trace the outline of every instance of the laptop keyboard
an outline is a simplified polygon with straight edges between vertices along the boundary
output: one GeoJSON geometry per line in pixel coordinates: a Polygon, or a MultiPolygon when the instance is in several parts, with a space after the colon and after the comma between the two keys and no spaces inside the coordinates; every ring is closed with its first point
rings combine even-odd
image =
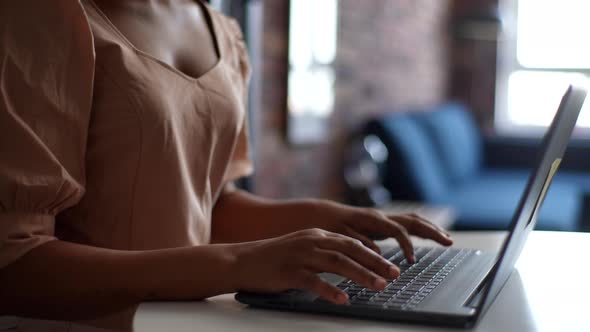
{"type": "Polygon", "coordinates": [[[472,251],[452,248],[419,248],[415,249],[416,263],[410,264],[404,259],[402,251],[398,248],[383,255],[400,268],[401,274],[397,279],[390,280],[384,290],[380,291],[365,288],[351,280],[345,280],[336,286],[349,295],[349,304],[354,305],[377,307],[384,309],[392,308],[405,310],[414,308],[434,290],[456,266],[460,264],[472,251]]]}

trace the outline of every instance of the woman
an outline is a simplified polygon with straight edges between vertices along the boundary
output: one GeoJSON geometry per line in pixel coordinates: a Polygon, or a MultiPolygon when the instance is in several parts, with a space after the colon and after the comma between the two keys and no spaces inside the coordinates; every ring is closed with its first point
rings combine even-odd
{"type": "Polygon", "coordinates": [[[245,103],[249,70],[244,43],[236,23],[195,0],[62,0],[44,1],[25,0],[2,2],[0,10],[1,33],[0,74],[0,298],[0,313],[57,319],[99,318],[145,300],[178,300],[201,299],[238,290],[276,292],[291,288],[305,288],[334,303],[346,303],[346,294],[319,279],[317,272],[334,272],[377,290],[384,287],[387,279],[395,278],[400,271],[379,255],[371,237],[395,237],[411,262],[414,258],[409,233],[450,245],[449,235],[416,215],[387,216],[375,210],[356,208],[321,200],[272,201],[235,189],[231,182],[253,170],[248,155],[245,103]]]}

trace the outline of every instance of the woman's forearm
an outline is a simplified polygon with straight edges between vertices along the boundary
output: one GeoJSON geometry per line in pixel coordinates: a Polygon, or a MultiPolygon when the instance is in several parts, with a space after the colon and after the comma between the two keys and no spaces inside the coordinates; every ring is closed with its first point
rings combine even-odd
{"type": "Polygon", "coordinates": [[[220,196],[213,211],[212,243],[226,243],[251,241],[279,236],[317,225],[312,219],[321,217],[326,205],[335,204],[327,201],[312,199],[290,200],[272,200],[259,197],[240,190],[233,190],[220,196]]]}
{"type": "Polygon", "coordinates": [[[236,290],[230,277],[234,258],[228,245],[214,245],[186,248],[144,251],[124,251],[104,249],[60,241],[53,241],[37,247],[15,262],[0,271],[0,315],[19,315],[31,317],[54,319],[90,319],[116,312],[145,300],[169,300],[200,299],[236,290]]]}

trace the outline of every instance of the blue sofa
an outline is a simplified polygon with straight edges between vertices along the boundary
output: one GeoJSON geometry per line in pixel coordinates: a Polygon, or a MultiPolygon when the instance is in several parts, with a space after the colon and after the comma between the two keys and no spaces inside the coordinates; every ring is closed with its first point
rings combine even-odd
{"type": "MultiPolygon", "coordinates": [[[[540,152],[540,139],[504,138],[486,138],[482,136],[470,113],[460,103],[449,103],[431,110],[419,112],[391,113],[369,122],[364,135],[376,135],[388,149],[388,159],[379,167],[384,187],[388,189],[393,199],[422,201],[433,204],[441,204],[453,206],[459,216],[454,228],[461,229],[493,230],[507,228],[540,152]]],[[[571,143],[560,169],[548,193],[538,219],[537,229],[570,231],[581,230],[587,212],[590,193],[590,162],[590,144],[584,140],[571,143]]]]}

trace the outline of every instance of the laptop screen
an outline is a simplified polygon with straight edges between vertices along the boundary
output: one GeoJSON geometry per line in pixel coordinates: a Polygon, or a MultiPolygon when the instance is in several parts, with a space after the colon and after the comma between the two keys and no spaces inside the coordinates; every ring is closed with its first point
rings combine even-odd
{"type": "Polygon", "coordinates": [[[489,306],[505,283],[510,275],[527,239],[528,235],[534,227],[546,193],[559,166],[569,141],[587,93],[585,88],[570,86],[565,93],[552,123],[543,139],[540,160],[536,169],[530,176],[526,189],[521,198],[512,220],[509,233],[498,256],[496,263],[491,271],[482,297],[478,305],[478,315],[482,314],[489,306]]]}

